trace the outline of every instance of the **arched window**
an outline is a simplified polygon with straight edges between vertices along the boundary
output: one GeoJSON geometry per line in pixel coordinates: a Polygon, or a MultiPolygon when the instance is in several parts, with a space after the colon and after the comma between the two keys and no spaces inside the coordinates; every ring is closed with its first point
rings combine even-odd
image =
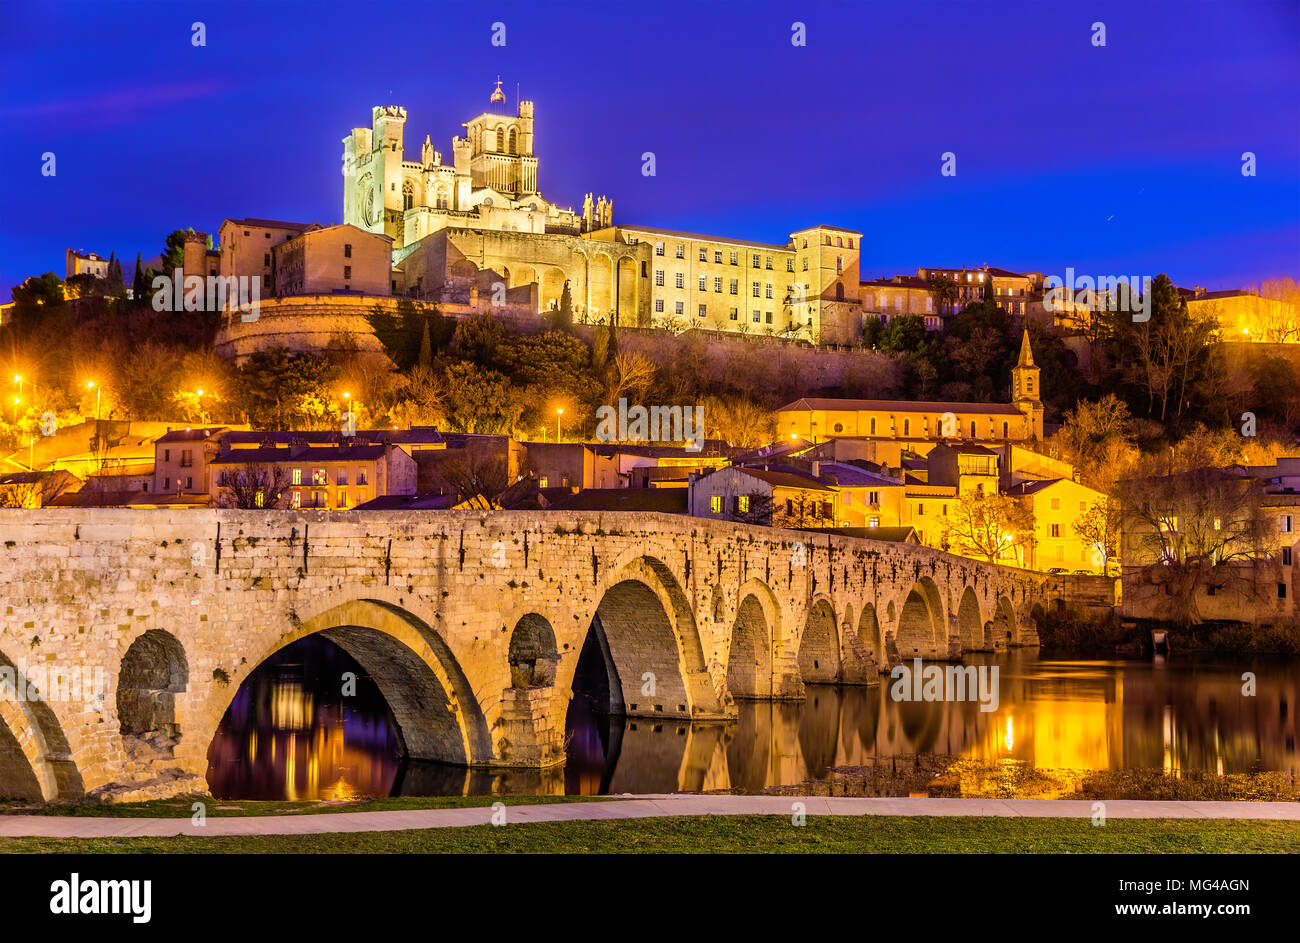
{"type": "Polygon", "coordinates": [[[436,204],[437,209],[445,209],[449,208],[449,195],[448,190],[444,187],[442,187],[437,191],[436,204]]]}
{"type": "Polygon", "coordinates": [[[512,128],[509,133],[509,142],[508,144],[509,154],[513,155],[517,155],[517,136],[516,129],[512,128]]]}
{"type": "Polygon", "coordinates": [[[976,438],[977,434],[976,429],[976,422],[972,420],[970,424],[970,438],[976,438]]]}
{"type": "Polygon", "coordinates": [[[496,151],[499,153],[505,153],[505,131],[504,126],[497,127],[496,138],[496,151]]]}
{"type": "Polygon", "coordinates": [[[402,193],[403,195],[403,209],[411,209],[414,204],[414,189],[412,183],[408,180],[403,183],[402,193]]]}

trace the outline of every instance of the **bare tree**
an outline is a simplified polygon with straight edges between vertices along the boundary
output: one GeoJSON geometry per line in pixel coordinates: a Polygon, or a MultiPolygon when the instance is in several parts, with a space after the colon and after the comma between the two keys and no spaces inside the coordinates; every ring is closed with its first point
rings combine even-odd
{"type": "Polygon", "coordinates": [[[1200,468],[1174,475],[1125,480],[1119,484],[1126,571],[1132,568],[1139,582],[1161,589],[1154,598],[1165,601],[1162,615],[1185,626],[1201,620],[1196,595],[1209,587],[1254,583],[1254,569],[1270,557],[1276,546],[1275,524],[1261,508],[1262,482],[1251,476],[1219,468],[1200,468]]]}
{"type": "Polygon", "coordinates": [[[222,470],[218,480],[221,491],[219,501],[220,507],[246,509],[280,509],[285,507],[288,501],[290,485],[288,474],[282,466],[249,461],[238,469],[222,470]]]}
{"type": "Polygon", "coordinates": [[[461,501],[481,498],[496,507],[496,499],[509,485],[507,463],[504,457],[478,453],[468,449],[464,456],[457,455],[440,463],[439,468],[442,477],[456,492],[461,501]]]}
{"type": "Polygon", "coordinates": [[[1032,510],[1014,497],[994,492],[972,491],[960,496],[955,503],[953,513],[946,517],[942,524],[941,539],[949,544],[956,553],[995,562],[1006,553],[1024,545],[1033,538],[1034,518],[1032,510]]]}

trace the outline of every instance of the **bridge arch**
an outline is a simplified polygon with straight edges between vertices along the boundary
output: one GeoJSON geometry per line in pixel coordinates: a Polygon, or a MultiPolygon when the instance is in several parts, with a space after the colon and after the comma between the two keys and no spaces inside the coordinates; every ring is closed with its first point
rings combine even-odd
{"type": "Polygon", "coordinates": [[[742,597],[732,629],[727,664],[727,688],[734,698],[770,698],[774,687],[772,657],[774,630],[778,623],[774,602],[769,595],[756,588],[747,591],[742,587],[742,597]]]}
{"type": "Polygon", "coordinates": [[[807,683],[832,683],[839,679],[841,672],[841,662],[839,638],[836,616],[832,604],[822,596],[813,604],[808,613],[798,650],[798,663],[803,681],[807,683]]]}
{"type": "Polygon", "coordinates": [[[984,631],[978,599],[973,588],[967,585],[962,593],[957,610],[957,626],[963,653],[983,649],[984,631]]]}
{"type": "MultiPolygon", "coordinates": [[[[364,669],[383,695],[397,724],[399,736],[409,757],[461,765],[488,763],[492,758],[492,745],[482,710],[453,653],[438,633],[413,614],[391,603],[373,599],[359,599],[332,606],[302,623],[249,660],[249,675],[274,653],[303,638],[317,634],[339,646],[364,669]]],[[[206,717],[206,740],[210,744],[239,687],[229,684],[227,696],[215,700],[206,717]]]]}
{"type": "Polygon", "coordinates": [[[916,657],[941,657],[946,655],[946,624],[940,591],[930,577],[920,577],[906,597],[899,615],[896,643],[899,655],[904,660],[916,657]]]}
{"type": "Polygon", "coordinates": [[[689,717],[722,712],[718,697],[707,675],[703,648],[690,602],[683,589],[683,582],[668,564],[657,558],[638,554],[610,568],[596,595],[598,602],[592,623],[610,674],[610,712],[634,715],[689,717]]]}
{"type": "Polygon", "coordinates": [[[28,679],[20,669],[0,652],[0,686],[5,689],[0,699],[0,798],[44,800],[79,798],[85,794],[81,775],[70,758],[70,748],[61,726],[48,702],[28,695],[28,679]]]}
{"type": "Polygon", "coordinates": [[[1013,606],[1009,598],[1005,596],[1000,596],[997,601],[994,617],[989,626],[989,636],[986,640],[986,648],[992,649],[998,646],[1005,646],[1013,644],[1016,640],[1015,632],[1016,626],[1016,618],[1013,606]]]}
{"type": "Polygon", "coordinates": [[[859,644],[874,660],[878,669],[882,663],[881,653],[882,649],[881,631],[875,608],[871,603],[865,603],[861,611],[856,629],[859,644]]]}

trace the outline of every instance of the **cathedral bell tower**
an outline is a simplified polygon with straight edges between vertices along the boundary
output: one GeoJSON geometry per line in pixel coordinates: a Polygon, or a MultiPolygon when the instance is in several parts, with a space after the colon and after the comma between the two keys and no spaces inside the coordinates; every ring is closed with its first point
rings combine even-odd
{"type": "Polygon", "coordinates": [[[1027,329],[1023,334],[1018,360],[1012,371],[1012,403],[1027,417],[1031,437],[1035,440],[1041,440],[1043,436],[1043,417],[1044,409],[1040,397],[1039,369],[1034,363],[1027,329]]]}

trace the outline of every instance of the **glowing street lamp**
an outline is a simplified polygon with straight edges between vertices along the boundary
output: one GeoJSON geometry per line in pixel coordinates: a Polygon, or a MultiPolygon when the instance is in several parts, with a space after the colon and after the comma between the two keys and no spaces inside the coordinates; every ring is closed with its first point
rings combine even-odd
{"type": "Polygon", "coordinates": [[[87,389],[95,389],[97,398],[96,413],[96,421],[99,422],[100,418],[100,408],[102,396],[102,388],[97,387],[94,381],[87,381],[87,389]]]}
{"type": "Polygon", "coordinates": [[[19,396],[15,396],[13,399],[14,411],[13,409],[14,420],[15,424],[17,421],[17,415],[18,407],[21,401],[19,396]]]}
{"type": "Polygon", "coordinates": [[[561,418],[564,411],[563,408],[557,408],[557,443],[560,443],[561,433],[561,418]]]}
{"type": "Polygon", "coordinates": [[[345,390],[342,395],[347,405],[347,413],[346,434],[350,435],[354,433],[355,429],[351,400],[351,393],[345,390]]]}

